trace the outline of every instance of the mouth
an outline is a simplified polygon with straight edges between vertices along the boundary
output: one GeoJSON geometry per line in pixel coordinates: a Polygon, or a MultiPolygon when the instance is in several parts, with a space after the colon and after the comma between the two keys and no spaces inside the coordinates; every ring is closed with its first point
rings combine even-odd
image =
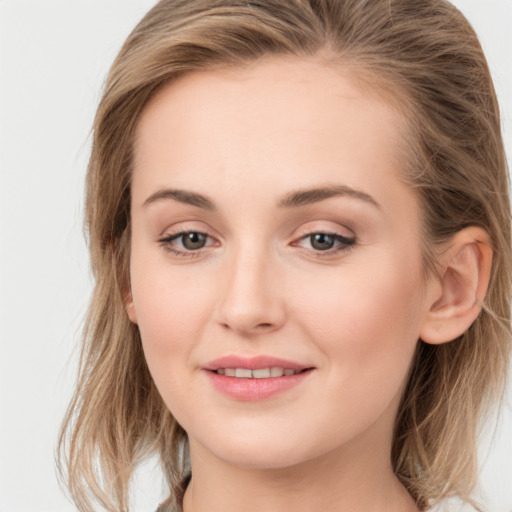
{"type": "Polygon", "coordinates": [[[271,398],[297,386],[307,380],[308,375],[312,374],[315,367],[308,365],[267,356],[261,356],[249,358],[234,356],[228,356],[210,362],[202,368],[207,373],[214,388],[222,394],[238,401],[259,401],[271,398]]]}
{"type": "Polygon", "coordinates": [[[225,375],[226,377],[230,377],[250,379],[263,379],[292,376],[309,370],[313,368],[298,369],[278,367],[268,367],[266,368],[251,369],[247,368],[219,368],[216,370],[212,370],[219,375],[225,375]]]}

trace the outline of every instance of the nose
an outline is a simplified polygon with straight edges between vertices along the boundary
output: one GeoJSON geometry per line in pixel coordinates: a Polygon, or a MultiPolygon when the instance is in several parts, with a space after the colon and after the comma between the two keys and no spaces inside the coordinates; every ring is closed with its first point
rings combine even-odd
{"type": "Polygon", "coordinates": [[[269,256],[260,251],[257,253],[250,250],[240,250],[225,262],[226,267],[221,277],[222,298],[219,302],[218,321],[225,328],[246,336],[267,333],[277,330],[284,324],[286,315],[283,290],[280,285],[279,270],[269,256]]]}

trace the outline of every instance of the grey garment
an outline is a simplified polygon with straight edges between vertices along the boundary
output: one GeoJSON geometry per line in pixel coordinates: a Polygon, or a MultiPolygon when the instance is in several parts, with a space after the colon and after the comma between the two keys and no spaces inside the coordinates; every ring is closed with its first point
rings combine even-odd
{"type": "Polygon", "coordinates": [[[186,489],[189,483],[191,478],[190,472],[181,482],[181,488],[177,496],[169,496],[164,502],[160,504],[156,511],[157,512],[183,512],[182,503],[183,505],[183,497],[186,489]]]}
{"type": "Polygon", "coordinates": [[[172,496],[166,500],[162,503],[161,503],[156,511],[157,512],[183,512],[182,506],[182,500],[178,500],[181,502],[177,503],[176,504],[176,500],[172,499],[172,496]]]}
{"type": "Polygon", "coordinates": [[[171,503],[167,503],[165,502],[160,505],[156,511],[157,512],[182,512],[182,508],[181,507],[177,508],[176,506],[171,503]]]}

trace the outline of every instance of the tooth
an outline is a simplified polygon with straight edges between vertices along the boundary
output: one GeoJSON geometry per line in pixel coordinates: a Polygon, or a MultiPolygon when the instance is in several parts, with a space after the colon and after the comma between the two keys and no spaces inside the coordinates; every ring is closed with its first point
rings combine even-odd
{"type": "Polygon", "coordinates": [[[251,378],[252,376],[252,372],[250,369],[238,368],[236,369],[235,370],[235,377],[240,378],[251,378]]]}
{"type": "Polygon", "coordinates": [[[277,367],[272,367],[270,370],[270,377],[279,377],[283,376],[283,372],[284,372],[283,368],[277,367]]]}
{"type": "Polygon", "coordinates": [[[217,374],[224,375],[224,373],[225,373],[223,368],[219,368],[216,372],[217,374]]]}
{"type": "Polygon", "coordinates": [[[284,372],[283,372],[285,376],[289,376],[294,375],[295,371],[292,369],[284,369],[284,372]]]}
{"type": "Polygon", "coordinates": [[[224,374],[227,376],[231,377],[235,377],[235,369],[227,368],[225,369],[224,370],[224,374]]]}
{"type": "Polygon", "coordinates": [[[271,376],[271,372],[270,368],[265,368],[263,369],[258,369],[252,370],[252,374],[254,378],[267,378],[271,376]]]}

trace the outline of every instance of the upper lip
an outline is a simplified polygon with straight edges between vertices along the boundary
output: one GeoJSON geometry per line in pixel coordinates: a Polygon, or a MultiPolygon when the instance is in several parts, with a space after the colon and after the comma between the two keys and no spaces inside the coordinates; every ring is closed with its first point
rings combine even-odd
{"type": "Polygon", "coordinates": [[[244,357],[232,355],[228,355],[209,362],[202,368],[206,370],[215,371],[221,368],[243,368],[252,370],[256,369],[277,367],[286,369],[301,370],[313,367],[311,365],[303,364],[267,355],[262,355],[254,357],[244,357]]]}

